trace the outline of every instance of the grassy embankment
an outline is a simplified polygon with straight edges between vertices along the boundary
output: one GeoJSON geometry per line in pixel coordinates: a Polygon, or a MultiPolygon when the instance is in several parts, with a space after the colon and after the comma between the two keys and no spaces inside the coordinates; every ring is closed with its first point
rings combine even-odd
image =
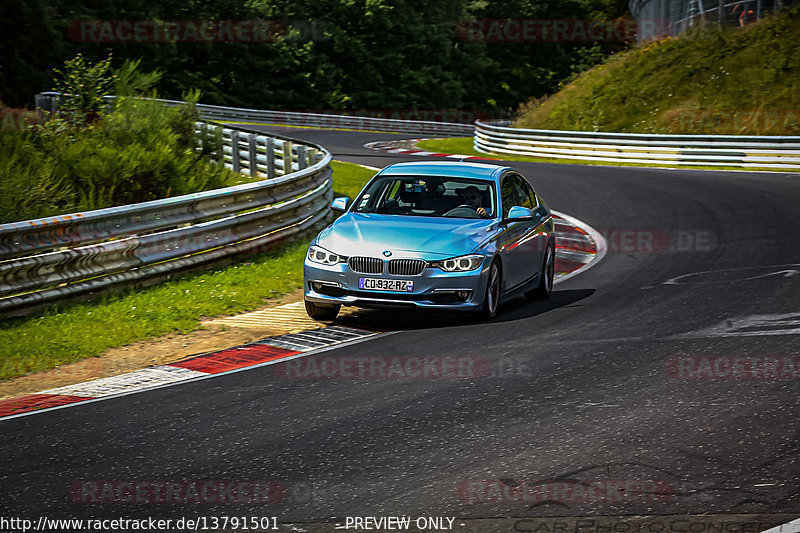
{"type": "MultiPolygon", "coordinates": [[[[640,46],[611,57],[603,64],[587,71],[551,97],[532,101],[521,107],[515,127],[540,129],[650,133],[800,135],[800,29],[800,7],[795,7],[744,28],[712,28],[640,46]]],[[[471,138],[422,141],[419,146],[427,150],[486,156],[473,150],[471,138]]],[[[500,156],[506,159],[528,161],[565,162],[555,159],[500,156]]]]}
{"type": "MultiPolygon", "coordinates": [[[[99,354],[107,349],[174,332],[186,333],[199,329],[201,317],[232,314],[258,308],[266,299],[274,298],[299,288],[302,283],[302,265],[307,243],[292,244],[279,252],[251,258],[227,268],[186,275],[153,287],[124,294],[107,296],[96,302],[53,308],[39,315],[0,323],[0,380],[44,370],[99,354]]],[[[339,196],[355,196],[374,172],[354,164],[333,161],[335,193],[339,196]]]]}

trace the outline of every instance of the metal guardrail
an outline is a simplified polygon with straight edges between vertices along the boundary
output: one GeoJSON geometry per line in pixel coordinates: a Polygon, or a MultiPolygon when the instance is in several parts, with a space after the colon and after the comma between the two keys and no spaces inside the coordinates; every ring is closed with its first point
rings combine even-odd
{"type": "Polygon", "coordinates": [[[276,242],[285,240],[329,219],[332,213],[328,208],[333,196],[330,164],[331,156],[323,147],[280,136],[202,122],[197,124],[197,129],[222,129],[223,163],[228,168],[264,179],[231,187],[136,204],[0,225],[0,314],[11,314],[25,308],[206,263],[229,256],[267,249],[276,242]]]}
{"type": "MultiPolygon", "coordinates": [[[[426,134],[433,134],[445,136],[471,136],[474,128],[472,124],[392,119],[351,115],[341,115],[295,112],[250,109],[202,104],[196,104],[196,108],[202,119],[224,122],[239,121],[327,129],[341,129],[368,130],[399,133],[426,134]]],[[[53,92],[45,92],[37,95],[36,105],[37,109],[52,110],[59,93],[53,92]]],[[[181,101],[158,99],[167,106],[182,105],[181,101]]],[[[106,97],[110,100],[114,97],[106,97]]]]}
{"type": "Polygon", "coordinates": [[[654,31],[642,32],[637,37],[639,41],[678,35],[692,27],[714,25],[718,26],[731,25],[746,26],[795,2],[795,0],[629,0],[629,10],[641,27],[650,27],[654,31]]]}
{"type": "Polygon", "coordinates": [[[239,109],[220,106],[212,106],[198,103],[197,108],[202,117],[209,119],[223,121],[237,121],[256,122],[327,129],[341,129],[368,130],[399,133],[432,134],[447,136],[460,136],[471,135],[474,128],[472,124],[391,119],[350,115],[338,115],[246,109],[239,109]]]}
{"type": "Polygon", "coordinates": [[[620,162],[679,165],[726,166],[750,168],[800,169],[800,137],[717,135],[661,135],[522,129],[509,127],[510,123],[486,123],[475,121],[474,148],[480,152],[590,161],[620,162]]]}

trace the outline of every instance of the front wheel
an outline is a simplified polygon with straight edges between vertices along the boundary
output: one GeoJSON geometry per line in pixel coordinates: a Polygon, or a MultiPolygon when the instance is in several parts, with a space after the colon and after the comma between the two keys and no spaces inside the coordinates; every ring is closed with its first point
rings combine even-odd
{"type": "Polygon", "coordinates": [[[486,291],[484,299],[483,307],[481,311],[481,317],[486,320],[490,320],[496,317],[498,311],[500,298],[502,275],[498,262],[494,261],[490,267],[488,275],[486,291]]]}
{"type": "Polygon", "coordinates": [[[330,321],[334,320],[340,311],[341,305],[336,304],[332,305],[317,304],[306,300],[304,301],[306,310],[309,317],[315,320],[326,321],[330,321]]]}
{"type": "Polygon", "coordinates": [[[524,295],[528,300],[545,299],[549,298],[551,293],[554,279],[555,253],[555,247],[553,242],[549,242],[546,250],[545,257],[540,275],[540,281],[538,286],[534,289],[524,295]]]}

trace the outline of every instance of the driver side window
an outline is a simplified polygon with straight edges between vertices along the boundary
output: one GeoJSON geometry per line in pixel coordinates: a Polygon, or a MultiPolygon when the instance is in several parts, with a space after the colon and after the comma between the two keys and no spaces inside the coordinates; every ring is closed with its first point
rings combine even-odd
{"type": "Polygon", "coordinates": [[[534,192],[528,183],[520,176],[513,176],[518,195],[521,203],[517,204],[529,209],[535,208],[537,204],[534,192]]]}

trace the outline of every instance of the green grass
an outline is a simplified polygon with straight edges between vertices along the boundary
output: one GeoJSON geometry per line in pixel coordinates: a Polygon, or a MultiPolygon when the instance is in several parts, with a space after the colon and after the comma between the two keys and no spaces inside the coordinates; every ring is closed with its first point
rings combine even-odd
{"type": "MultiPolygon", "coordinates": [[[[36,316],[3,322],[0,326],[0,379],[8,379],[97,355],[110,348],[171,333],[188,333],[200,328],[200,318],[248,311],[263,305],[264,301],[295,290],[302,286],[302,266],[307,243],[301,241],[275,253],[254,257],[226,268],[186,275],[150,288],[104,298],[92,303],[69,305],[61,309],[54,308],[36,316]]],[[[375,172],[350,163],[332,162],[336,194],[354,197],[375,172]]]]}
{"type": "MultiPolygon", "coordinates": [[[[530,157],[505,154],[488,154],[476,151],[473,147],[473,137],[468,137],[456,138],[430,139],[416,143],[419,148],[432,152],[460,154],[510,161],[568,164],[576,164],[610,166],[625,166],[659,168],[673,168],[727,170],[740,170],[757,171],[757,168],[745,168],[733,166],[714,166],[688,165],[672,166],[669,162],[649,164],[641,163],[610,162],[573,159],[530,157]]],[[[792,169],[770,169],[761,170],[776,172],[797,172],[792,169]]]]}
{"type": "Polygon", "coordinates": [[[362,166],[344,162],[334,161],[330,164],[334,172],[334,182],[333,184],[335,197],[346,196],[353,200],[367,182],[376,172],[362,166]]]}
{"type": "Polygon", "coordinates": [[[743,28],[731,27],[688,32],[681,36],[643,45],[612,57],[603,64],[588,71],[549,98],[531,101],[520,109],[521,115],[515,126],[525,128],[654,133],[747,134],[799,135],[800,131],[800,55],[797,44],[800,40],[800,5],[743,28]]]}

